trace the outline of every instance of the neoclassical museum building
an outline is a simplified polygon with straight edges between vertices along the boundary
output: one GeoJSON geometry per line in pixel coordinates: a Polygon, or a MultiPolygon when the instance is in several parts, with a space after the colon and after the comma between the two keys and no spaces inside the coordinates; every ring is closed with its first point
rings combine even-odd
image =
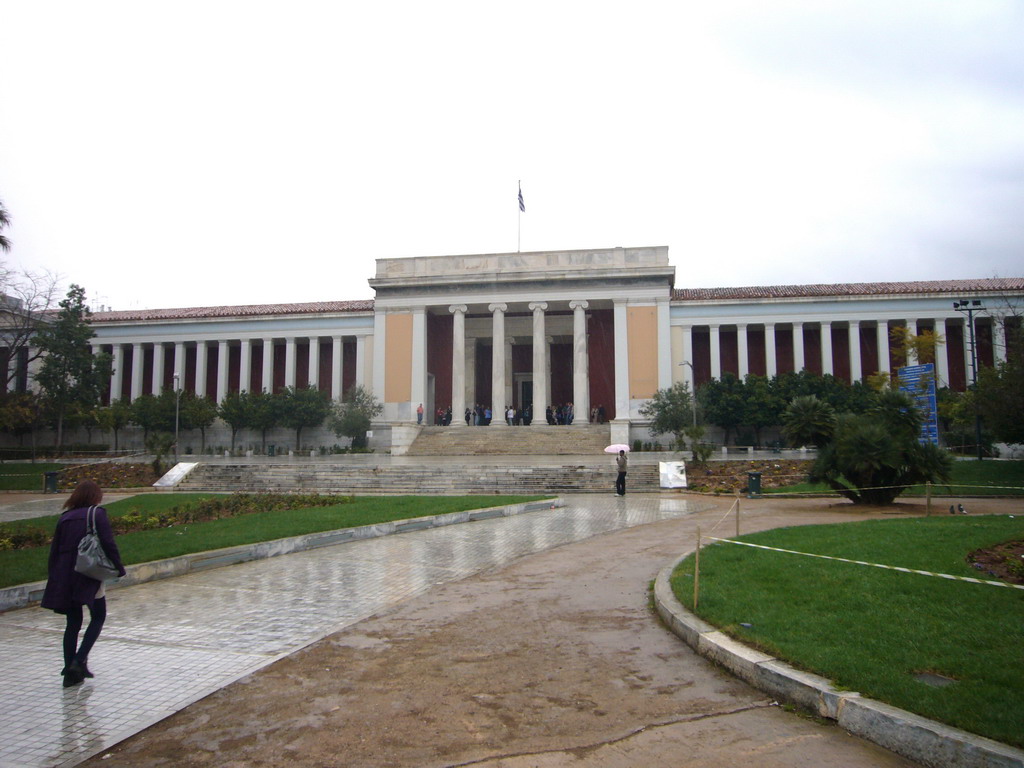
{"type": "MultiPolygon", "coordinates": [[[[726,373],[770,375],[804,369],[853,381],[903,364],[890,347],[890,330],[902,325],[914,334],[928,329],[943,337],[936,366],[939,383],[962,391],[971,376],[971,337],[967,314],[954,308],[954,302],[971,301],[978,360],[989,366],[1006,356],[1007,332],[1019,319],[1024,302],[1024,278],[723,288],[678,288],[666,246],[381,259],[371,280],[374,300],[101,312],[93,315],[94,346],[112,354],[115,363],[107,399],[130,399],[176,386],[220,401],[229,392],[316,386],[336,399],[356,383],[370,389],[385,408],[371,442],[382,448],[401,447],[417,428],[417,408],[422,403],[429,425],[438,410],[453,409],[453,426],[465,425],[462,413],[478,404],[502,413],[509,406],[539,414],[549,405],[573,403],[577,422],[601,405],[616,443],[648,435],[638,409],[657,390],[682,380],[696,386],[726,373]]],[[[499,414],[490,429],[507,428],[499,414]]]]}

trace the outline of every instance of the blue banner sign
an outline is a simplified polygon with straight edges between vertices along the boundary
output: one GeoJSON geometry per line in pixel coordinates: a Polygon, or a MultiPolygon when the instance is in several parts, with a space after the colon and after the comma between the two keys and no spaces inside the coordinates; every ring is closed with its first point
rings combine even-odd
{"type": "Polygon", "coordinates": [[[913,399],[923,418],[920,440],[921,444],[932,443],[938,446],[938,427],[935,377],[933,364],[917,365],[898,368],[899,389],[907,394],[913,399]]]}

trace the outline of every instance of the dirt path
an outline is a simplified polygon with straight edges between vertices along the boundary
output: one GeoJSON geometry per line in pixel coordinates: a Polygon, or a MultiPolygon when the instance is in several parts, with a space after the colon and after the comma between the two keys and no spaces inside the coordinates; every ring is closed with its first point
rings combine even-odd
{"type": "MultiPolygon", "coordinates": [[[[649,585],[663,564],[693,546],[696,525],[707,531],[732,502],[723,498],[713,511],[605,535],[525,558],[504,569],[437,587],[434,591],[323,640],[191,706],[87,763],[99,766],[485,766],[495,768],[614,766],[906,766],[913,765],[831,726],[784,711],[763,695],[704,661],[661,625],[649,606],[649,585]]],[[[743,501],[744,532],[786,525],[866,519],[883,515],[815,501],[743,501]]],[[[972,511],[1021,512],[1021,501],[973,502],[972,511]]]]}

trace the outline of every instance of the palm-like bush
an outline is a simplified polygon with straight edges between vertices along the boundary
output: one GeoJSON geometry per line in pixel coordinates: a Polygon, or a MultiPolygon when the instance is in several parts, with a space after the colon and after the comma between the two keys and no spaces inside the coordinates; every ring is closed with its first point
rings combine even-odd
{"type": "Polygon", "coordinates": [[[898,392],[888,391],[880,394],[875,404],[867,413],[858,415],[844,414],[837,418],[832,438],[821,449],[810,476],[811,482],[825,482],[834,490],[855,503],[879,505],[891,504],[908,486],[928,481],[949,482],[953,462],[946,453],[933,444],[921,444],[918,439],[921,418],[910,397],[898,392]]]}
{"type": "Polygon", "coordinates": [[[836,427],[836,414],[833,406],[813,395],[795,397],[783,414],[783,434],[793,447],[811,445],[822,447],[831,439],[836,427]]]}

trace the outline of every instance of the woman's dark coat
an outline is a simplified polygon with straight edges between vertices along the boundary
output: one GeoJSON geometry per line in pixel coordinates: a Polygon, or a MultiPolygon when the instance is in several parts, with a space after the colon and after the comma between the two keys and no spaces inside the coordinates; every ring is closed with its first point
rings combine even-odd
{"type": "MultiPolygon", "coordinates": [[[[48,579],[40,605],[61,614],[66,613],[73,604],[92,606],[102,582],[77,573],[74,569],[77,557],[79,541],[85,536],[87,528],[87,507],[64,512],[58,522],[52,542],[48,565],[48,579]]],[[[125,573],[106,511],[103,507],[96,507],[94,519],[96,530],[103,548],[123,577],[125,573]]]]}

